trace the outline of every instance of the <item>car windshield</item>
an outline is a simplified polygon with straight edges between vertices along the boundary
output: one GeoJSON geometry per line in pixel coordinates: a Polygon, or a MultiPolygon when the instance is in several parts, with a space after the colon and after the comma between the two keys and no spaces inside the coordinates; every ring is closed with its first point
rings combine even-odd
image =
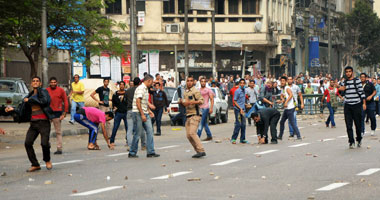
{"type": "Polygon", "coordinates": [[[171,101],[178,101],[178,94],[176,90],[173,97],[173,100],[171,101]]]}
{"type": "Polygon", "coordinates": [[[6,81],[0,81],[0,91],[1,93],[8,92],[15,92],[16,90],[16,84],[14,82],[6,81]]]}

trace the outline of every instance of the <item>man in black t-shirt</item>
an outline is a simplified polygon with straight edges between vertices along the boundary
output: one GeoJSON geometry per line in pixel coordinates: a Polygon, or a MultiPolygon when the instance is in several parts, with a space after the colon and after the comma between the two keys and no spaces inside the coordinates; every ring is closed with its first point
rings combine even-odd
{"type": "MultiPolygon", "coordinates": [[[[111,102],[110,95],[110,90],[108,87],[109,83],[109,79],[104,79],[103,82],[103,86],[100,87],[95,90],[91,95],[91,96],[99,105],[99,109],[104,112],[106,112],[110,111],[109,104],[110,100],[111,102]],[[95,94],[97,94],[99,95],[99,99],[100,100],[96,99],[95,94]]],[[[106,130],[109,135],[111,132],[111,125],[109,121],[107,121],[106,124],[106,130]]],[[[110,137],[110,135],[107,136],[110,137]]]]}
{"type": "MultiPolygon", "coordinates": [[[[128,130],[127,121],[127,108],[128,106],[127,101],[127,97],[125,87],[125,83],[124,81],[120,81],[119,86],[119,91],[118,91],[113,95],[112,99],[112,103],[113,107],[115,110],[114,124],[111,138],[110,139],[110,149],[114,150],[114,143],[117,131],[119,127],[122,120],[124,121],[124,123],[126,134],[128,130]]],[[[128,140],[127,143],[128,145],[128,140]]]]}
{"type": "Polygon", "coordinates": [[[363,110],[362,117],[362,125],[361,129],[362,135],[363,137],[365,133],[365,121],[364,123],[365,117],[367,114],[371,121],[371,133],[372,137],[375,133],[376,127],[376,120],[375,116],[376,110],[376,105],[374,99],[375,94],[376,96],[376,89],[373,83],[369,82],[367,79],[368,76],[364,73],[363,73],[360,75],[360,79],[363,86],[363,90],[365,94],[366,99],[367,109],[365,110],[363,110]]]}

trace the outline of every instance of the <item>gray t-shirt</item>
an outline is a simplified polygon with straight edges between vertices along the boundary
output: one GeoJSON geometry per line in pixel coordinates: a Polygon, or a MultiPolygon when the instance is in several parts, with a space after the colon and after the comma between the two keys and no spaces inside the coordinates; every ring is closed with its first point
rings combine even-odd
{"type": "Polygon", "coordinates": [[[255,103],[257,100],[259,96],[259,92],[257,88],[258,87],[254,87],[254,88],[249,87],[245,89],[246,96],[247,94],[249,97],[249,103],[255,103]]]}
{"type": "Polygon", "coordinates": [[[293,84],[291,87],[292,93],[293,93],[293,97],[296,103],[297,105],[298,103],[298,95],[301,91],[301,90],[297,85],[293,84]]]}

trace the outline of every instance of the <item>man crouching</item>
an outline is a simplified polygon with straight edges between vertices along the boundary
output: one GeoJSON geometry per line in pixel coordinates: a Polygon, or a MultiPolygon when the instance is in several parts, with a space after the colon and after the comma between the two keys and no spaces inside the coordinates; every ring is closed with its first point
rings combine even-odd
{"type": "Polygon", "coordinates": [[[277,128],[276,128],[281,115],[280,112],[275,109],[271,108],[265,108],[261,110],[260,109],[257,113],[253,113],[252,112],[251,117],[254,121],[257,128],[257,133],[260,145],[261,144],[267,144],[268,142],[268,137],[267,133],[270,126],[271,132],[271,144],[277,144],[277,128]]]}

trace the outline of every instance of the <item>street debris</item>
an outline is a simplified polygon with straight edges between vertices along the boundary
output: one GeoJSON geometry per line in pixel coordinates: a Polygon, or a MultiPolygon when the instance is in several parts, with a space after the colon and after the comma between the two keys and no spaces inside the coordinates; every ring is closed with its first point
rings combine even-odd
{"type": "Polygon", "coordinates": [[[236,196],[234,195],[230,195],[229,198],[234,198],[236,196]]]}
{"type": "Polygon", "coordinates": [[[106,179],[108,181],[112,178],[109,176],[107,176],[106,179]]]}
{"type": "Polygon", "coordinates": [[[12,148],[9,146],[4,147],[7,149],[8,149],[12,148]]]}
{"type": "Polygon", "coordinates": [[[123,189],[127,189],[127,186],[125,185],[123,185],[123,189]]]}
{"type": "Polygon", "coordinates": [[[172,128],[173,131],[179,131],[183,129],[180,128],[172,128]]]}
{"type": "Polygon", "coordinates": [[[44,182],[45,185],[49,185],[53,183],[51,180],[48,180],[44,182]]]}
{"type": "Polygon", "coordinates": [[[220,140],[215,140],[215,143],[222,143],[222,141],[220,140]]]}
{"type": "Polygon", "coordinates": [[[188,181],[201,181],[201,178],[188,178],[188,181]]]}
{"type": "Polygon", "coordinates": [[[68,174],[68,176],[72,177],[73,175],[72,174],[68,174]]]}
{"type": "Polygon", "coordinates": [[[169,174],[168,177],[169,178],[173,178],[174,177],[173,174],[169,174]]]}
{"type": "Polygon", "coordinates": [[[124,176],[126,177],[123,179],[128,180],[128,176],[124,176]]]}
{"type": "Polygon", "coordinates": [[[32,182],[36,180],[32,178],[29,178],[29,182],[32,182]]]}
{"type": "Polygon", "coordinates": [[[361,181],[359,182],[365,182],[365,179],[363,178],[359,180],[361,181]]]}
{"type": "Polygon", "coordinates": [[[220,176],[215,176],[214,179],[216,180],[220,179],[220,176]]]}
{"type": "Polygon", "coordinates": [[[312,154],[310,153],[306,153],[306,156],[312,156],[312,154]]]}
{"type": "Polygon", "coordinates": [[[261,178],[265,180],[266,178],[266,176],[262,176],[261,178]]]}
{"type": "Polygon", "coordinates": [[[175,160],[175,162],[180,162],[180,160],[175,160]]]}
{"type": "Polygon", "coordinates": [[[314,200],[316,198],[314,196],[310,196],[306,199],[309,200],[314,200]]]}
{"type": "Polygon", "coordinates": [[[318,155],[313,155],[313,157],[318,157],[318,155]]]}
{"type": "Polygon", "coordinates": [[[367,146],[367,149],[371,149],[371,146],[367,146]]]}
{"type": "Polygon", "coordinates": [[[212,176],[213,174],[214,176],[214,172],[213,172],[208,173],[212,176]]]}
{"type": "Polygon", "coordinates": [[[2,172],[0,176],[6,176],[7,175],[6,172],[2,172]]]}
{"type": "Polygon", "coordinates": [[[163,164],[160,166],[165,167],[166,167],[166,164],[163,164]]]}
{"type": "Polygon", "coordinates": [[[74,194],[79,192],[75,189],[73,190],[72,191],[73,195],[74,194]]]}
{"type": "Polygon", "coordinates": [[[161,197],[159,198],[167,198],[168,196],[164,194],[159,196],[161,197]]]}

